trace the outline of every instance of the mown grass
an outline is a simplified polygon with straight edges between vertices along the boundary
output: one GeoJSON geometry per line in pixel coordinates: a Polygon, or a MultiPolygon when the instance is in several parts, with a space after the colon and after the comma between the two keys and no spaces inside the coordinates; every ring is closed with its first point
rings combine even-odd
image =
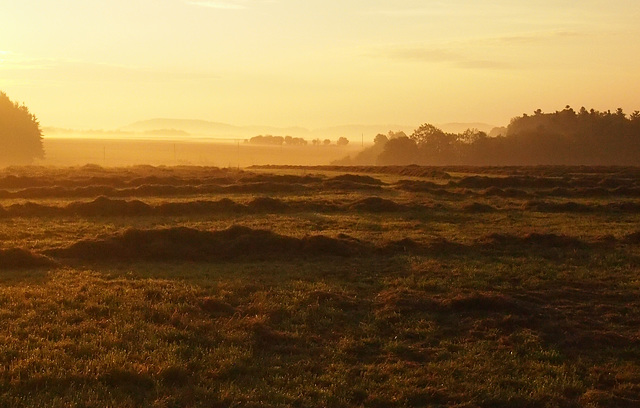
{"type": "MultiPolygon", "coordinates": [[[[7,217],[0,219],[0,249],[22,248],[33,255],[48,254],[52,262],[37,269],[28,264],[0,267],[0,406],[85,407],[265,406],[390,407],[454,406],[463,407],[634,407],[640,405],[640,246],[629,235],[639,230],[636,213],[583,212],[545,213],[478,197],[452,199],[393,190],[389,174],[380,196],[404,205],[429,202],[429,209],[400,211],[393,206],[379,213],[349,205],[372,194],[365,190],[320,193],[311,197],[294,193],[277,196],[284,201],[331,200],[345,210],[318,212],[303,209],[252,213],[185,214],[178,216],[81,216],[7,217]],[[342,256],[290,252],[262,259],[240,253],[227,259],[196,262],[178,258],[164,260],[139,258],[99,260],[80,251],[68,259],[48,250],[67,248],[81,241],[113,240],[132,228],[140,235],[163,228],[187,227],[200,231],[220,231],[236,224],[301,240],[313,234],[338,239],[344,233],[369,250],[342,256]],[[493,206],[495,211],[468,210],[475,201],[493,206]]],[[[226,197],[245,203],[238,195],[209,195],[209,200],[226,197]]]]}

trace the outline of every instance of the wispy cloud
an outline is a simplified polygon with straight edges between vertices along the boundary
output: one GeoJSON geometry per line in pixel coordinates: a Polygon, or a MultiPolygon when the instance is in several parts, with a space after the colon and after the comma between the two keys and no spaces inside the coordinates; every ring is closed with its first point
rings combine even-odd
{"type": "Polygon", "coordinates": [[[521,51],[526,47],[542,46],[546,47],[576,38],[587,37],[585,33],[574,31],[547,31],[541,32],[520,33],[509,35],[453,41],[437,44],[397,45],[380,48],[371,52],[369,56],[382,57],[400,61],[411,61],[425,63],[445,63],[461,69],[516,69],[520,67],[517,60],[508,57],[516,50],[521,51]]]}
{"type": "Polygon", "coordinates": [[[7,63],[0,66],[0,71],[5,77],[32,82],[45,82],[51,84],[63,84],[69,81],[80,82],[97,82],[106,83],[123,82],[138,83],[147,82],[158,83],[177,82],[184,83],[192,81],[203,81],[220,79],[217,75],[205,72],[182,72],[150,69],[146,68],[68,60],[40,59],[10,59],[7,63]]]}
{"type": "Polygon", "coordinates": [[[185,3],[194,6],[216,9],[223,10],[242,10],[247,9],[254,5],[258,4],[271,3],[275,3],[277,0],[186,0],[185,3]]]}
{"type": "Polygon", "coordinates": [[[580,37],[582,37],[586,34],[577,31],[561,30],[552,30],[554,31],[533,32],[501,36],[475,40],[475,42],[498,45],[513,44],[527,44],[540,43],[580,37]]]}
{"type": "Polygon", "coordinates": [[[210,8],[228,10],[239,10],[246,9],[247,5],[243,2],[232,2],[210,1],[187,1],[187,4],[203,7],[210,8]]]}
{"type": "Polygon", "coordinates": [[[446,63],[462,69],[511,69],[516,68],[512,64],[498,60],[493,60],[486,58],[477,58],[470,55],[466,55],[463,52],[446,49],[423,47],[403,47],[383,50],[373,53],[374,56],[381,56],[395,60],[399,60],[429,63],[446,63]]]}

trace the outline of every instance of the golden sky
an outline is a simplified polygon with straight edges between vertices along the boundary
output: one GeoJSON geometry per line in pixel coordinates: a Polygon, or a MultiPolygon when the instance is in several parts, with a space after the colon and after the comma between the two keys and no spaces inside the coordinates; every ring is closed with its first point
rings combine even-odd
{"type": "Polygon", "coordinates": [[[640,0],[563,0],[511,1],[450,0],[446,1],[374,0],[8,0],[0,2],[0,88],[14,100],[24,102],[45,126],[113,129],[137,120],[159,117],[202,119],[241,125],[303,126],[313,128],[343,124],[385,124],[418,125],[425,122],[435,123],[480,121],[505,126],[510,118],[532,110],[555,111],[567,105],[600,109],[624,108],[627,113],[640,108],[640,0]]]}

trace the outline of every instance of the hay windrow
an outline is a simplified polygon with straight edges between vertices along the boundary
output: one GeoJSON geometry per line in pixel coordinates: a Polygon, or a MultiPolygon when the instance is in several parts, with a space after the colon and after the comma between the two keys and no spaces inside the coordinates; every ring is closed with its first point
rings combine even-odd
{"type": "Polygon", "coordinates": [[[587,243],[577,238],[565,235],[552,233],[540,233],[534,232],[522,236],[518,236],[510,234],[504,234],[496,233],[486,236],[480,243],[484,242],[487,246],[492,247],[500,246],[501,247],[515,246],[524,247],[559,248],[573,248],[586,247],[587,243]]]}
{"type": "Polygon", "coordinates": [[[426,192],[430,191],[434,189],[439,189],[443,187],[443,185],[428,181],[416,180],[410,180],[402,179],[395,184],[395,188],[400,190],[412,192],[426,192]]]}
{"type": "Polygon", "coordinates": [[[382,189],[381,185],[361,183],[345,180],[331,180],[327,180],[322,183],[322,188],[326,190],[354,191],[381,191],[382,189]]]}
{"type": "Polygon", "coordinates": [[[385,184],[381,180],[374,178],[370,176],[366,176],[350,174],[342,174],[344,175],[335,176],[328,181],[343,181],[357,183],[361,184],[376,185],[381,185],[385,184]]]}
{"type": "Polygon", "coordinates": [[[40,204],[36,202],[29,202],[13,204],[6,209],[0,206],[0,217],[43,217],[66,216],[103,217],[169,216],[203,214],[259,214],[297,212],[332,213],[338,211],[354,211],[378,213],[392,213],[426,208],[419,205],[410,206],[399,204],[393,201],[374,196],[365,198],[351,202],[339,203],[323,200],[287,201],[266,196],[257,197],[246,204],[238,203],[228,198],[223,198],[219,200],[203,200],[168,202],[152,205],[139,200],[128,200],[101,196],[89,202],[83,201],[72,202],[64,206],[56,206],[40,204]]]}
{"type": "Polygon", "coordinates": [[[149,215],[153,213],[153,208],[149,205],[138,200],[124,201],[126,200],[116,200],[101,196],[90,202],[86,203],[71,203],[65,208],[69,212],[84,216],[122,216],[145,215],[149,215]]]}
{"type": "Polygon", "coordinates": [[[55,266],[56,264],[53,260],[47,257],[33,253],[27,250],[19,248],[11,248],[7,249],[0,249],[0,270],[35,268],[48,267],[55,266]]]}
{"type": "Polygon", "coordinates": [[[359,254],[368,248],[350,241],[323,236],[314,236],[299,238],[280,235],[270,231],[238,226],[233,226],[225,230],[213,231],[205,231],[182,227],[146,230],[130,229],[121,234],[103,239],[79,241],[65,248],[48,250],[46,254],[51,256],[87,260],[97,260],[198,261],[261,259],[276,259],[286,257],[317,255],[348,256],[359,254]]]}
{"type": "Polygon", "coordinates": [[[191,214],[203,214],[226,213],[239,213],[247,211],[245,206],[227,198],[224,198],[217,201],[209,200],[201,200],[182,202],[171,202],[159,204],[159,205],[153,208],[158,215],[169,216],[191,214]]]}
{"type": "Polygon", "coordinates": [[[624,241],[631,244],[640,244],[640,231],[639,231],[632,233],[628,234],[624,237],[624,241]]]}
{"type": "Polygon", "coordinates": [[[468,204],[463,207],[464,212],[477,213],[486,213],[493,212],[497,211],[497,209],[491,205],[475,202],[474,203],[468,204]]]}
{"type": "Polygon", "coordinates": [[[393,212],[402,211],[407,209],[406,207],[395,202],[394,201],[373,196],[375,197],[368,197],[357,201],[351,204],[346,207],[350,210],[360,211],[375,212],[393,212]]]}
{"type": "Polygon", "coordinates": [[[283,212],[291,208],[287,203],[286,203],[279,199],[275,199],[270,197],[258,197],[249,202],[247,206],[251,211],[260,212],[283,212]]]}

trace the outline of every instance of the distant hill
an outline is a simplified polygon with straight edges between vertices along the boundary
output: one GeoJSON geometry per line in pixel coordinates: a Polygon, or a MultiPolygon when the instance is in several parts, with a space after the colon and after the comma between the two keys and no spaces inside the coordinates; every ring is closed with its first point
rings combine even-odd
{"type": "Polygon", "coordinates": [[[322,128],[312,130],[301,127],[278,127],[257,125],[253,126],[238,126],[225,123],[200,120],[158,118],[147,120],[139,121],[123,127],[119,131],[144,133],[161,129],[170,129],[183,131],[195,136],[204,136],[226,138],[248,138],[258,135],[272,135],[300,137],[307,139],[326,138],[333,140],[341,137],[345,137],[355,142],[360,140],[363,135],[366,141],[371,142],[376,134],[381,133],[387,134],[390,130],[397,131],[403,131],[409,135],[416,128],[412,126],[387,124],[383,125],[347,125],[322,128]]]}
{"type": "Polygon", "coordinates": [[[157,118],[155,119],[146,120],[136,122],[121,128],[122,131],[143,132],[154,131],[158,129],[171,129],[186,132],[191,135],[205,136],[227,138],[249,138],[261,134],[301,136],[309,135],[309,130],[299,127],[284,127],[258,126],[238,126],[224,123],[201,120],[177,119],[157,118]]]}
{"type": "Polygon", "coordinates": [[[395,124],[387,124],[385,125],[346,125],[322,128],[311,131],[311,137],[316,138],[328,138],[333,139],[339,137],[345,137],[354,141],[360,141],[363,135],[366,141],[371,142],[378,133],[386,134],[390,131],[403,131],[408,134],[412,133],[415,127],[395,124]]]}
{"type": "MultiPolygon", "coordinates": [[[[364,135],[365,143],[371,143],[378,133],[386,134],[390,131],[402,131],[410,136],[418,126],[412,126],[392,124],[366,125],[357,124],[326,127],[313,130],[301,127],[280,127],[256,125],[252,126],[239,126],[225,123],[202,120],[160,118],[138,121],[115,130],[89,130],[67,129],[50,127],[42,129],[46,135],[59,137],[65,135],[83,135],[90,138],[105,138],[112,137],[121,138],[150,137],[173,138],[177,140],[183,138],[203,138],[246,139],[259,135],[289,136],[302,138],[306,140],[319,139],[329,139],[334,141],[341,137],[345,137],[355,143],[359,143],[364,135]]],[[[488,133],[494,127],[484,123],[448,123],[441,125],[436,125],[447,132],[459,133],[469,128],[475,128],[488,133]]]]}

